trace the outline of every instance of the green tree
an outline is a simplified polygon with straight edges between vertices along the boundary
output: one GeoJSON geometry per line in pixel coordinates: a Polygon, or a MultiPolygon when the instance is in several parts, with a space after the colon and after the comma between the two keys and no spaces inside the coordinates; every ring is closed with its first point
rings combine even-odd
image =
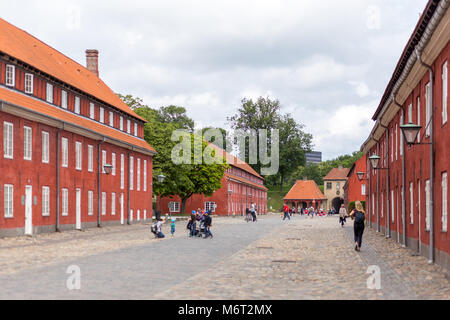
{"type": "Polygon", "coordinates": [[[194,121],[188,117],[186,113],[186,108],[182,107],[170,105],[166,107],[161,107],[158,112],[159,117],[159,121],[163,123],[170,123],[175,124],[178,128],[187,130],[193,133],[194,127],[194,121]]]}
{"type": "Polygon", "coordinates": [[[231,147],[232,145],[232,141],[231,141],[229,136],[227,130],[217,127],[216,128],[212,127],[206,127],[201,129],[201,134],[204,140],[213,144],[225,150],[226,150],[227,147],[231,147]],[[205,132],[206,132],[211,129],[220,131],[222,139],[221,141],[216,140],[221,138],[219,137],[213,137],[209,139],[205,136],[205,132]]]}

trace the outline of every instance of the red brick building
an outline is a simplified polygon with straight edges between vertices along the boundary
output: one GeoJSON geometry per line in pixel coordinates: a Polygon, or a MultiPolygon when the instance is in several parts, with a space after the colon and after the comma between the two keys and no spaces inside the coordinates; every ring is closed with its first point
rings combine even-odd
{"type": "Polygon", "coordinates": [[[89,70],[22,30],[0,19],[0,141],[2,153],[0,159],[0,236],[11,236],[70,229],[79,229],[113,223],[124,223],[147,218],[152,215],[152,156],[156,152],[143,138],[145,121],[131,110],[98,76],[98,52],[94,50],[86,51],[89,70]]]}
{"type": "Polygon", "coordinates": [[[367,201],[366,197],[367,197],[368,182],[366,174],[366,165],[367,157],[363,156],[362,158],[356,161],[350,169],[347,175],[347,181],[344,186],[344,203],[346,208],[348,209],[349,203],[357,201],[367,201]],[[363,179],[360,181],[357,174],[358,172],[362,172],[365,174],[363,179]]]}
{"type": "Polygon", "coordinates": [[[402,54],[373,118],[376,123],[370,135],[364,143],[361,149],[368,156],[380,156],[379,171],[367,164],[367,173],[369,180],[369,224],[378,231],[429,258],[430,263],[435,262],[448,269],[450,265],[450,239],[448,231],[448,180],[447,175],[450,170],[450,124],[448,120],[448,66],[450,58],[450,2],[442,0],[428,1],[425,9],[402,54]],[[405,142],[400,126],[408,123],[418,124],[422,127],[416,141],[422,144],[409,146],[405,142]]]}
{"type": "MultiPolygon", "coordinates": [[[[202,194],[197,194],[190,197],[186,202],[185,212],[189,213],[193,210],[201,209],[204,210],[210,210],[216,215],[244,215],[247,207],[249,209],[252,201],[256,204],[258,214],[267,214],[267,189],[264,185],[264,178],[255,171],[251,166],[212,144],[210,145],[223,154],[227,161],[230,167],[224,174],[222,181],[222,187],[209,197],[202,194]]],[[[157,208],[163,214],[180,214],[181,204],[181,200],[179,196],[171,196],[173,197],[158,198],[157,204],[157,208]]]]}

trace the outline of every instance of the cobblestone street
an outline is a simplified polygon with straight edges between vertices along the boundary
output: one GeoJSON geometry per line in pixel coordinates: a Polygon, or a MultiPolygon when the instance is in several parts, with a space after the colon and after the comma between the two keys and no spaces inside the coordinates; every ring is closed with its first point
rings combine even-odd
{"type": "Polygon", "coordinates": [[[189,239],[185,230],[185,220],[178,223],[176,236],[171,238],[166,225],[166,239],[155,240],[146,225],[121,226],[51,234],[38,235],[33,238],[22,237],[0,240],[0,299],[238,299],[446,299],[450,299],[450,283],[444,272],[436,265],[428,265],[426,258],[412,255],[411,251],[369,229],[365,231],[361,253],[353,250],[352,223],[341,229],[336,217],[316,217],[312,219],[296,216],[290,221],[282,221],[278,215],[260,217],[257,223],[245,223],[242,218],[215,218],[213,224],[214,239],[189,239]],[[69,276],[66,272],[69,265],[78,265],[81,271],[81,290],[67,290],[66,281],[69,276]],[[381,290],[367,289],[368,266],[379,266],[381,273],[381,290]]]}

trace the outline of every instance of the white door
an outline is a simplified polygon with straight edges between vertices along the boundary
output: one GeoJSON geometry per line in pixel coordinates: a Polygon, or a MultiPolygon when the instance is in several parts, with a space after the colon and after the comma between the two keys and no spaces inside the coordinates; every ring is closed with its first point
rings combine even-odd
{"type": "Polygon", "coordinates": [[[120,205],[121,219],[120,217],[121,224],[124,224],[124,195],[125,194],[121,193],[120,198],[120,205]]]}
{"type": "Polygon", "coordinates": [[[25,234],[28,235],[32,235],[33,231],[32,224],[32,186],[26,186],[25,189],[25,234]]]}
{"type": "Polygon", "coordinates": [[[77,230],[81,230],[81,189],[76,189],[76,228],[77,230]]]}

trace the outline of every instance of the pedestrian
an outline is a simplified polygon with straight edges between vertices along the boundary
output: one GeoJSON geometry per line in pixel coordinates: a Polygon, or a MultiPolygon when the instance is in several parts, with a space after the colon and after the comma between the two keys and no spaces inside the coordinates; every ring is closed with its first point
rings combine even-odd
{"type": "Polygon", "coordinates": [[[283,208],[284,213],[283,222],[287,217],[290,221],[289,211],[289,207],[285,204],[283,208]]]}
{"type": "Polygon", "coordinates": [[[174,234],[176,230],[175,223],[176,219],[174,218],[172,218],[171,221],[171,236],[174,237],[174,234]]]}
{"type": "Polygon", "coordinates": [[[164,238],[165,236],[162,232],[162,226],[165,222],[166,221],[162,218],[161,218],[157,221],[156,226],[156,230],[158,239],[159,238],[164,238]]]}
{"type": "Polygon", "coordinates": [[[252,201],[251,206],[251,213],[253,220],[253,222],[256,222],[256,207],[254,203],[252,201]]]}
{"type": "Polygon", "coordinates": [[[212,219],[209,211],[206,211],[204,215],[204,220],[205,234],[204,239],[205,239],[209,236],[210,236],[212,240],[213,237],[213,234],[212,234],[210,229],[212,225],[212,219]]]}
{"type": "Polygon", "coordinates": [[[341,224],[341,228],[342,226],[343,228],[346,221],[347,214],[347,210],[345,208],[344,204],[342,204],[340,209],[339,212],[339,223],[341,224]]]}
{"type": "Polygon", "coordinates": [[[365,212],[363,207],[360,201],[355,202],[355,209],[350,213],[350,217],[354,220],[354,232],[355,246],[355,250],[359,252],[362,245],[362,238],[365,226],[364,221],[365,223],[365,212]]]}
{"type": "Polygon", "coordinates": [[[308,217],[309,215],[312,219],[314,216],[314,209],[311,205],[308,210],[308,217]]]}
{"type": "Polygon", "coordinates": [[[191,237],[195,236],[196,228],[196,223],[197,219],[196,212],[195,210],[192,210],[192,212],[190,216],[190,237],[191,237]]]}

